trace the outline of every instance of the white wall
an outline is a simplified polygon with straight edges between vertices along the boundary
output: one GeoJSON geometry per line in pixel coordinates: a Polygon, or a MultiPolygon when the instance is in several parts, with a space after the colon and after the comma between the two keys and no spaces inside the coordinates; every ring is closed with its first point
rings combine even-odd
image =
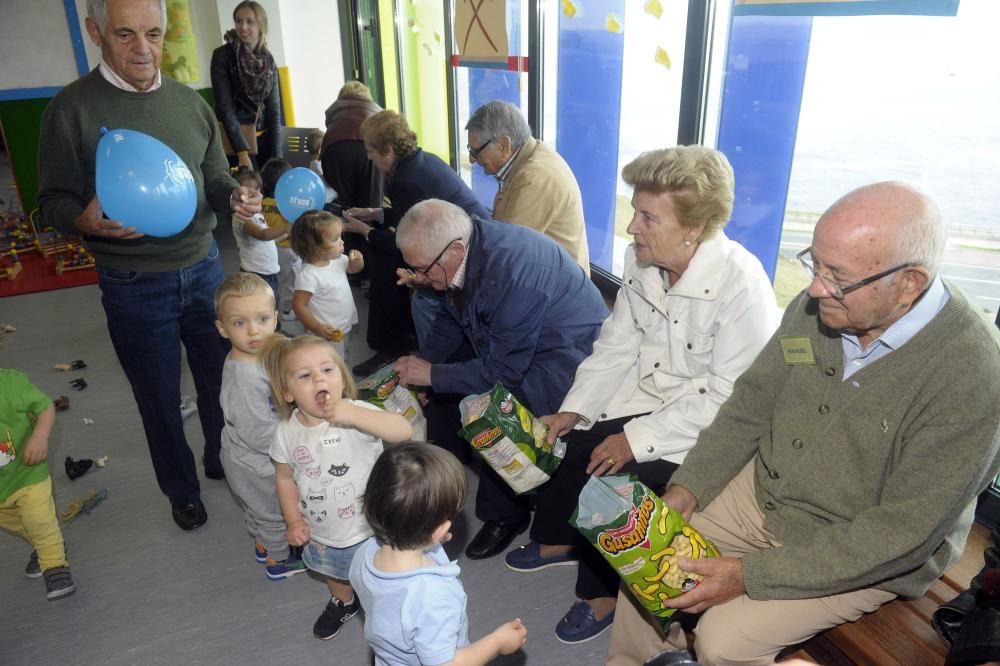
{"type": "Polygon", "coordinates": [[[337,3],[333,0],[279,0],[285,62],[289,68],[296,127],[325,127],[325,109],[334,101],[337,93],[344,83],[344,71],[340,40],[340,30],[337,3]]]}
{"type": "Polygon", "coordinates": [[[73,81],[78,75],[62,0],[0,0],[0,86],[0,90],[61,86],[73,81]]]}

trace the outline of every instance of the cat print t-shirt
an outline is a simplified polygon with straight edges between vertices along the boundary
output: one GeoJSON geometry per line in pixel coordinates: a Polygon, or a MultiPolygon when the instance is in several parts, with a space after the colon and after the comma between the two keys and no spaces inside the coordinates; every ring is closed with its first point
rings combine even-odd
{"type": "MultiPolygon", "coordinates": [[[[361,500],[371,469],[383,449],[382,440],[354,428],[334,426],[326,422],[314,427],[302,425],[297,408],[289,419],[277,425],[275,440],[270,450],[270,456],[275,462],[288,464],[299,490],[299,509],[310,525],[311,539],[323,545],[338,548],[347,548],[368,538],[372,533],[363,515],[361,500]]],[[[351,400],[351,404],[365,409],[380,409],[366,402],[351,400]]]]}

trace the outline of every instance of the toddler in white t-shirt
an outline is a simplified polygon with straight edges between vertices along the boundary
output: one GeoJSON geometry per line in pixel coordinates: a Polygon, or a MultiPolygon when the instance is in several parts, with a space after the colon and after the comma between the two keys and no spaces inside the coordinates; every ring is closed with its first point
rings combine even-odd
{"type": "Polygon", "coordinates": [[[302,214],[294,223],[291,234],[292,247],[304,263],[296,274],[292,306],[296,316],[308,331],[333,343],[339,354],[346,359],[347,335],[358,320],[357,310],[347,277],[348,273],[357,273],[364,268],[363,256],[355,249],[348,256],[344,256],[344,244],[342,239],[343,221],[328,211],[311,210],[302,214]]]}

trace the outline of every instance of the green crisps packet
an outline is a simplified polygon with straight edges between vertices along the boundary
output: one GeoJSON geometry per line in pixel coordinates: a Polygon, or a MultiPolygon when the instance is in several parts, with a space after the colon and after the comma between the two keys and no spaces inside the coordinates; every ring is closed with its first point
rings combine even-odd
{"type": "Polygon", "coordinates": [[[631,475],[592,476],[582,490],[577,507],[570,521],[617,571],[627,587],[645,609],[659,619],[665,629],[676,609],[663,607],[664,600],[678,596],[698,585],[702,577],[697,574],[684,572],[675,564],[678,557],[696,558],[720,556],[717,549],[685,521],[681,514],[667,507],[659,496],[631,475]]]}
{"type": "Polygon", "coordinates": [[[411,424],[413,431],[411,439],[423,442],[426,438],[426,421],[419,401],[414,392],[399,384],[399,374],[394,369],[392,363],[382,367],[358,383],[358,399],[368,402],[387,411],[402,414],[411,424]]]}
{"type": "Polygon", "coordinates": [[[459,404],[463,426],[459,432],[510,487],[519,494],[531,491],[547,481],[559,466],[565,454],[565,443],[559,440],[550,445],[547,441],[548,428],[498,382],[490,392],[465,397],[459,404]]]}

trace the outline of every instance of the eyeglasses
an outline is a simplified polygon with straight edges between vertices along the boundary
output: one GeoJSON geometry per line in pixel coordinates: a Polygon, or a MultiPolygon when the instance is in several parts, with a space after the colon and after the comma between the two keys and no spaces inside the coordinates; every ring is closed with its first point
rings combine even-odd
{"type": "Polygon", "coordinates": [[[435,258],[433,261],[429,263],[426,267],[422,268],[413,267],[414,272],[427,277],[429,272],[435,264],[438,264],[444,254],[451,246],[455,242],[461,240],[461,237],[456,237],[447,243],[440,253],[435,258]]]}
{"type": "Polygon", "coordinates": [[[490,145],[494,140],[494,138],[491,138],[477,148],[473,148],[471,145],[467,145],[468,151],[470,155],[473,159],[478,160],[480,155],[482,151],[490,145]]]}
{"type": "Polygon", "coordinates": [[[808,247],[795,256],[810,278],[819,278],[834,299],[841,300],[849,293],[903,269],[918,265],[913,262],[905,263],[870,276],[848,285],[839,285],[830,278],[817,272],[811,252],[811,247],[808,247]]]}

